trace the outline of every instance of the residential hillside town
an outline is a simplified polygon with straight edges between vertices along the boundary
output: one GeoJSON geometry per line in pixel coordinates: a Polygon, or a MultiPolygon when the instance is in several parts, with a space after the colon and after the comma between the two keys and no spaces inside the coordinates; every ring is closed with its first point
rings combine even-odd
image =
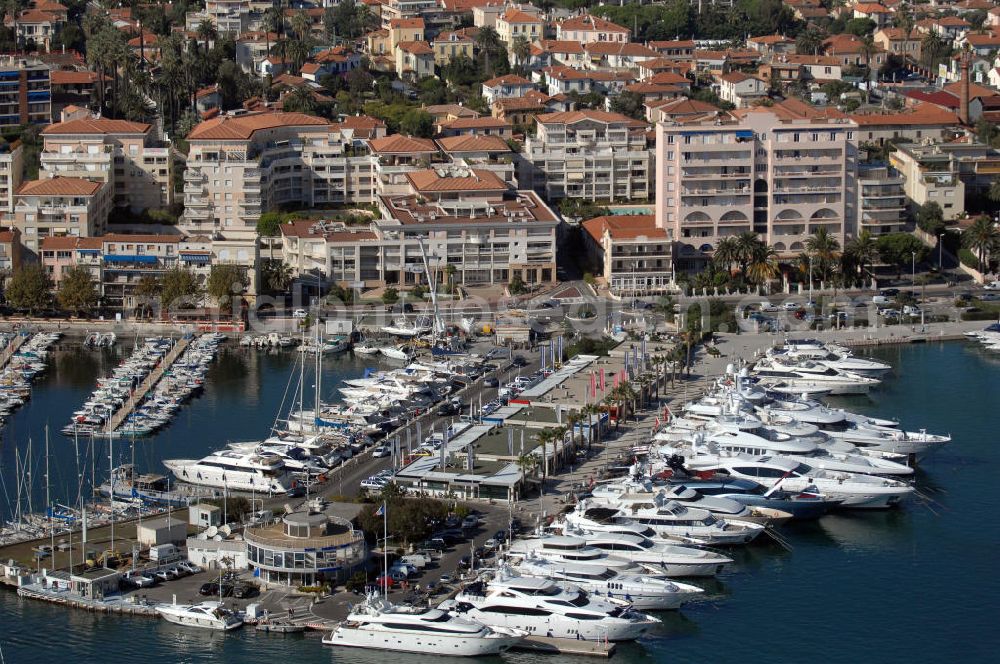
{"type": "Polygon", "coordinates": [[[11,280],[41,279],[52,295],[84,265],[96,296],[77,308],[131,315],[165,278],[183,271],[204,289],[215,271],[241,275],[234,286],[247,301],[307,283],[328,291],[417,288],[428,283],[427,264],[462,286],[501,285],[511,294],[578,277],[610,296],[659,294],[694,288],[803,282],[810,259],[835,252],[844,259],[821,276],[848,286],[863,280],[866,264],[889,258],[905,234],[957,258],[956,267],[986,279],[1000,256],[1000,129],[1000,4],[989,0],[764,0],[620,2],[546,0],[537,4],[484,0],[207,0],[108,2],[17,0],[5,4],[0,37],[0,263],[12,307],[38,309],[11,280]]]}

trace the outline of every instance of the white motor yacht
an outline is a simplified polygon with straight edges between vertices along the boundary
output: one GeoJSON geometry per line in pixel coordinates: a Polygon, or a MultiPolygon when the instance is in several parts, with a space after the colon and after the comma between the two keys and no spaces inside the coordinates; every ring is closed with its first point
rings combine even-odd
{"type": "Polygon", "coordinates": [[[411,349],[405,346],[384,346],[379,348],[379,352],[384,356],[390,359],[410,362],[416,357],[416,353],[411,349]]]}
{"type": "MultiPolygon", "coordinates": [[[[659,542],[649,557],[652,562],[648,564],[641,564],[625,556],[589,544],[585,535],[553,536],[524,539],[513,542],[508,553],[513,557],[542,557],[553,561],[611,568],[620,573],[640,573],[644,570],[650,570],[672,577],[691,577],[714,576],[733,560],[711,550],[669,542],[659,542]]],[[[590,519],[590,533],[620,533],[629,534],[643,541],[649,539],[649,535],[658,536],[647,526],[631,523],[624,519],[615,523],[602,523],[595,519],[590,519]]],[[[579,526],[571,523],[574,528],[579,526]]]]}
{"type": "Polygon", "coordinates": [[[881,509],[897,505],[914,492],[913,487],[903,482],[881,477],[817,469],[790,459],[775,458],[768,456],[757,457],[749,455],[723,456],[706,454],[694,457],[688,463],[688,467],[694,470],[709,470],[756,481],[766,486],[801,492],[807,491],[814,487],[830,498],[842,501],[841,507],[860,509],[881,509]]]}
{"type": "Polygon", "coordinates": [[[286,492],[290,486],[291,478],[282,458],[274,454],[264,454],[227,449],[211,453],[200,460],[182,459],[164,460],[163,464],[171,471],[178,480],[191,484],[233,490],[273,493],[286,492]]]}
{"type": "Polygon", "coordinates": [[[669,500],[665,504],[648,507],[633,506],[629,508],[591,506],[585,501],[578,506],[576,511],[565,516],[568,523],[585,530],[593,530],[593,524],[624,518],[649,527],[662,539],[679,540],[709,545],[735,545],[746,544],[752,541],[765,530],[765,526],[747,521],[720,519],[707,510],[688,507],[675,500],[669,500]]]}
{"type": "Polygon", "coordinates": [[[327,645],[417,653],[432,655],[467,656],[495,655],[504,652],[521,640],[526,633],[502,627],[488,627],[483,624],[454,615],[440,609],[428,608],[419,609],[392,605],[386,599],[372,596],[359,606],[353,607],[346,620],[337,625],[321,642],[327,645]]]}
{"type": "Polygon", "coordinates": [[[531,576],[575,584],[597,596],[603,596],[630,601],[635,608],[651,610],[673,610],[704,592],[702,588],[689,584],[684,584],[654,575],[621,573],[607,567],[593,566],[553,561],[535,557],[528,557],[515,568],[522,576],[531,576]]]}
{"type": "Polygon", "coordinates": [[[479,581],[466,586],[455,598],[442,604],[441,608],[449,608],[455,613],[492,627],[512,628],[533,635],[573,639],[619,641],[637,640],[660,622],[657,618],[635,611],[627,601],[594,596],[575,585],[558,583],[549,579],[522,576],[511,571],[501,571],[489,582],[479,581]]]}
{"type": "Polygon", "coordinates": [[[836,369],[811,360],[801,361],[791,361],[787,358],[767,357],[756,362],[751,373],[763,384],[775,382],[790,387],[819,387],[830,390],[832,395],[845,395],[866,394],[873,387],[881,383],[879,379],[836,369]]]}
{"type": "Polygon", "coordinates": [[[224,608],[222,602],[209,601],[194,605],[180,605],[175,602],[171,604],[161,604],[156,606],[155,610],[158,614],[169,622],[184,626],[223,631],[235,629],[243,625],[243,618],[224,608]]]}
{"type": "Polygon", "coordinates": [[[794,362],[805,360],[811,360],[832,368],[858,374],[879,377],[892,370],[891,365],[885,363],[854,356],[849,349],[836,346],[827,345],[816,342],[816,345],[803,346],[790,343],[781,348],[773,348],[768,350],[767,355],[774,358],[787,358],[794,362]]]}

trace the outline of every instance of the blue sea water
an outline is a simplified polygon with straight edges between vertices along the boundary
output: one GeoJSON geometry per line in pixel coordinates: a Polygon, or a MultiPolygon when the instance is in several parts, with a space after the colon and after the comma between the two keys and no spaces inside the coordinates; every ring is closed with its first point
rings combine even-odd
{"type": "MultiPolygon", "coordinates": [[[[993,564],[1000,549],[998,470],[1000,466],[1000,362],[970,344],[948,343],[883,348],[873,353],[897,367],[884,386],[869,397],[837,402],[856,410],[899,418],[903,426],[953,434],[954,442],[922,466],[916,479],[922,497],[901,509],[875,513],[844,513],[783,529],[792,550],[768,544],[736,552],[737,568],[716,581],[705,583],[708,600],[660,616],[664,623],[651,637],[619,648],[614,660],[626,664],[649,662],[766,662],[770,664],[810,662],[995,662],[1000,644],[1000,584],[993,564]]],[[[94,615],[21,600],[12,593],[0,591],[0,647],[7,663],[72,661],[77,664],[144,660],[175,663],[295,661],[304,664],[335,661],[374,664],[389,657],[412,664],[431,664],[431,657],[331,650],[320,645],[318,635],[280,637],[260,635],[250,630],[224,635],[188,630],[157,621],[94,615]]],[[[290,356],[244,356],[235,351],[214,369],[207,390],[146,451],[151,455],[197,454],[224,440],[258,437],[274,416],[294,361],[290,356]]],[[[80,387],[58,368],[32,405],[60,421],[81,402],[80,387]]],[[[584,662],[583,658],[510,653],[502,659],[518,664],[584,662]]],[[[38,441],[41,417],[25,412],[16,430],[22,450],[27,428],[38,441]]],[[[346,359],[329,361],[323,371],[330,376],[360,371],[361,363],[346,359]]],[[[2,459],[7,478],[10,439],[5,431],[2,459]]]]}

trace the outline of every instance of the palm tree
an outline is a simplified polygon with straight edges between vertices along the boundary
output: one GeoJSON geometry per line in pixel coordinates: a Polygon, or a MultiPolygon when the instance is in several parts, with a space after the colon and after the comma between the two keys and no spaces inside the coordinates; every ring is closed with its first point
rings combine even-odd
{"type": "Polygon", "coordinates": [[[713,260],[717,267],[731,273],[733,264],[738,262],[739,254],[739,249],[737,243],[737,238],[733,236],[727,236],[720,239],[713,254],[713,260]]]}
{"type": "Polygon", "coordinates": [[[991,201],[995,202],[1000,203],[1000,177],[995,177],[992,181],[989,188],[987,196],[991,201]]]}
{"type": "Polygon", "coordinates": [[[217,36],[217,31],[214,24],[206,18],[198,24],[196,31],[196,36],[204,41],[204,53],[208,53],[209,49],[209,45],[217,36]]]}
{"type": "Polygon", "coordinates": [[[305,40],[310,33],[312,26],[312,22],[309,16],[303,9],[292,15],[290,21],[290,25],[293,31],[299,40],[305,40]]]}
{"type": "Polygon", "coordinates": [[[282,98],[282,110],[289,112],[295,112],[307,114],[316,114],[317,104],[313,92],[305,88],[296,88],[282,98]]]}
{"type": "Polygon", "coordinates": [[[522,65],[528,61],[531,53],[531,43],[524,35],[518,35],[512,39],[510,49],[517,65],[522,65]]]}
{"type": "Polygon", "coordinates": [[[748,266],[753,258],[754,254],[761,242],[756,233],[752,231],[746,231],[735,237],[736,255],[737,261],[740,266],[740,271],[745,277],[748,266]]]}
{"type": "Polygon", "coordinates": [[[777,253],[772,246],[761,243],[756,249],[747,270],[746,276],[747,280],[756,284],[761,285],[779,276],[778,257],[777,253]]]}
{"type": "Polygon", "coordinates": [[[963,232],[962,237],[963,246],[976,254],[977,258],[977,268],[982,273],[985,269],[989,256],[1000,251],[1000,231],[989,216],[979,216],[970,227],[963,232]]]}
{"type": "Polygon", "coordinates": [[[921,55],[920,59],[925,66],[929,67],[933,66],[934,62],[943,49],[946,47],[944,42],[938,33],[932,30],[923,39],[921,43],[921,55]]]}
{"type": "Polygon", "coordinates": [[[813,260],[813,268],[818,270],[822,280],[828,280],[839,256],[840,242],[824,227],[820,227],[806,240],[806,252],[813,260]]]}
{"type": "Polygon", "coordinates": [[[848,242],[845,248],[845,255],[850,257],[857,266],[863,278],[866,267],[872,268],[879,255],[876,239],[871,234],[869,230],[864,229],[857,237],[848,242]]]}

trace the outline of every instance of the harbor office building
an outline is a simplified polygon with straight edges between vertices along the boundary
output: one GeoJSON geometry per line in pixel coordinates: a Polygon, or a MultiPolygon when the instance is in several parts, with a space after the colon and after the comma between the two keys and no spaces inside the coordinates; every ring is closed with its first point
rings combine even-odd
{"type": "Polygon", "coordinates": [[[328,580],[344,581],[365,564],[367,549],[362,531],[355,529],[347,519],[319,512],[300,511],[287,514],[281,518],[265,524],[247,527],[244,533],[249,567],[264,584],[291,586],[313,586],[328,580]]]}

